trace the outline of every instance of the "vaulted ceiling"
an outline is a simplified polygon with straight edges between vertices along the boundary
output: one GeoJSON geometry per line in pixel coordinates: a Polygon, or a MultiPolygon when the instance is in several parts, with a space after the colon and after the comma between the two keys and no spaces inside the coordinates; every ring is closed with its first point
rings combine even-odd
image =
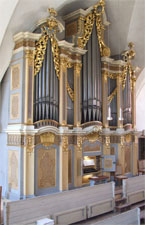
{"type": "MultiPolygon", "coordinates": [[[[77,9],[81,8],[85,9],[92,5],[96,4],[97,0],[33,0],[0,0],[0,30],[1,28],[0,37],[0,80],[2,79],[7,69],[11,59],[14,44],[13,39],[13,35],[21,31],[32,31],[35,27],[36,22],[40,19],[48,16],[47,8],[55,8],[59,15],[62,16],[67,14],[77,9]]],[[[106,11],[107,19],[110,23],[110,25],[107,29],[105,35],[106,43],[111,49],[112,56],[118,54],[126,49],[129,42],[131,41],[135,43],[136,57],[133,64],[138,65],[142,71],[145,66],[145,0],[106,0],[106,11]]]]}

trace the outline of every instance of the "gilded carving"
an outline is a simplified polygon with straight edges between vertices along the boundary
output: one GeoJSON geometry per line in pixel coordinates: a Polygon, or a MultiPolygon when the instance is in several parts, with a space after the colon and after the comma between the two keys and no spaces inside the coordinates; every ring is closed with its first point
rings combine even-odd
{"type": "Polygon", "coordinates": [[[19,174],[18,170],[19,166],[19,162],[18,155],[19,157],[18,151],[14,150],[9,150],[8,153],[8,182],[11,189],[17,190],[18,188],[18,180],[19,180],[18,178],[19,174]]]}
{"type": "Polygon", "coordinates": [[[45,133],[44,133],[40,135],[40,140],[42,145],[46,147],[53,145],[55,142],[55,135],[53,133],[49,132],[45,133]]]}
{"type": "Polygon", "coordinates": [[[77,136],[77,149],[80,153],[82,150],[82,137],[81,136],[77,136]]]}
{"type": "Polygon", "coordinates": [[[68,150],[68,137],[66,136],[62,136],[62,144],[63,152],[67,152],[68,150]]]}
{"type": "Polygon", "coordinates": [[[95,15],[93,13],[89,13],[91,14],[88,14],[84,20],[84,34],[83,36],[78,38],[78,47],[83,48],[85,47],[89,39],[92,32],[93,27],[95,19],[95,15]]]}
{"type": "Polygon", "coordinates": [[[132,142],[132,138],[131,134],[127,134],[125,137],[126,139],[127,144],[128,143],[132,142]]]}
{"type": "Polygon", "coordinates": [[[110,136],[105,136],[105,144],[108,146],[110,143],[110,136]]]}
{"type": "Polygon", "coordinates": [[[116,96],[117,92],[117,88],[115,88],[111,94],[109,94],[111,95],[107,97],[108,106],[112,101],[115,96],[116,96]]]}
{"type": "Polygon", "coordinates": [[[48,35],[46,31],[43,31],[41,38],[36,42],[35,49],[36,49],[35,52],[34,68],[34,74],[35,76],[38,72],[39,73],[40,70],[44,59],[46,48],[47,47],[48,35]]]}
{"type": "Polygon", "coordinates": [[[93,143],[97,141],[101,142],[102,140],[102,138],[98,132],[94,132],[93,130],[93,132],[89,134],[85,137],[84,138],[84,139],[90,141],[88,142],[93,143]]]}
{"type": "Polygon", "coordinates": [[[53,35],[50,37],[52,48],[53,57],[55,68],[56,74],[59,80],[60,74],[60,54],[58,44],[56,39],[53,35]]]}
{"type": "Polygon", "coordinates": [[[111,53],[110,51],[110,47],[109,49],[104,42],[103,38],[104,34],[104,30],[105,30],[104,26],[102,22],[102,15],[104,12],[104,7],[105,5],[104,0],[101,0],[98,4],[94,6],[96,17],[96,23],[97,33],[100,49],[101,56],[105,56],[109,57],[111,53]],[[101,10],[98,9],[102,8],[101,9],[101,10]]]}
{"type": "Polygon", "coordinates": [[[39,149],[38,152],[38,169],[37,167],[38,173],[38,188],[46,188],[55,187],[56,185],[56,149],[53,148],[49,150],[43,149],[39,149]]]}
{"type": "Polygon", "coordinates": [[[15,90],[20,88],[20,64],[15,64],[17,65],[13,65],[11,69],[11,90],[15,90]]]}
{"type": "Polygon", "coordinates": [[[32,135],[26,135],[25,140],[25,142],[27,153],[32,153],[34,149],[34,136],[32,135]]]}
{"type": "Polygon", "coordinates": [[[105,44],[103,38],[104,40],[104,28],[105,30],[102,20],[102,16],[104,12],[104,7],[105,5],[104,0],[100,0],[94,7],[94,10],[84,18],[84,32],[83,36],[78,38],[78,47],[83,48],[85,47],[89,39],[92,32],[93,26],[96,18],[96,23],[97,33],[99,44],[101,56],[110,56],[110,50],[105,44]]]}
{"type": "Polygon", "coordinates": [[[19,109],[20,111],[19,107],[20,109],[20,94],[18,93],[16,94],[11,94],[10,107],[10,119],[14,120],[19,119],[20,114],[19,109]]]}

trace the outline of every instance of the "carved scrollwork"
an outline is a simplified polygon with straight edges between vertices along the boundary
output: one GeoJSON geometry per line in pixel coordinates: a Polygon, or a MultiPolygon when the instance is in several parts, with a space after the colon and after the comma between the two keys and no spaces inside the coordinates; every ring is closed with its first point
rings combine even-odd
{"type": "Polygon", "coordinates": [[[68,150],[68,137],[67,136],[63,136],[62,139],[62,147],[64,152],[67,152],[68,150]]]}
{"type": "Polygon", "coordinates": [[[26,137],[25,141],[26,149],[27,149],[27,153],[32,153],[34,149],[34,136],[32,135],[26,135],[25,139],[26,137]]]}
{"type": "Polygon", "coordinates": [[[92,13],[91,13],[87,15],[84,21],[84,34],[83,36],[78,38],[78,47],[83,48],[85,47],[89,39],[92,32],[93,27],[95,19],[95,15],[92,13]]]}
{"type": "Polygon", "coordinates": [[[104,42],[104,28],[105,30],[102,20],[102,16],[104,12],[104,7],[105,5],[104,0],[100,0],[100,2],[99,2],[94,6],[94,10],[84,18],[84,34],[83,36],[78,38],[78,47],[83,48],[85,47],[89,39],[92,32],[93,26],[96,18],[96,23],[97,33],[99,44],[101,56],[110,56],[110,48],[108,48],[104,42]]]}
{"type": "Polygon", "coordinates": [[[55,141],[55,135],[53,133],[49,132],[45,133],[44,133],[40,135],[41,144],[46,147],[53,145],[55,141]]]}
{"type": "Polygon", "coordinates": [[[108,104],[111,103],[111,102],[117,93],[117,88],[115,88],[111,94],[111,95],[107,97],[108,104]]]}
{"type": "Polygon", "coordinates": [[[52,46],[52,50],[54,62],[56,73],[56,74],[59,79],[60,75],[60,56],[58,44],[56,39],[55,38],[53,34],[50,38],[52,46]]]}
{"type": "Polygon", "coordinates": [[[35,57],[34,64],[34,74],[35,76],[38,72],[39,73],[40,70],[44,59],[46,49],[48,40],[48,36],[47,32],[43,32],[42,36],[41,37],[36,43],[35,57]]]}

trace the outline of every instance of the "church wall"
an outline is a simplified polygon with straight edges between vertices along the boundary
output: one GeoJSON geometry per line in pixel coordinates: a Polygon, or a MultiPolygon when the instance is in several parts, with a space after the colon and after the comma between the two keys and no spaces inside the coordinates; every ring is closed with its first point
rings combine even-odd
{"type": "Polygon", "coordinates": [[[2,186],[2,195],[4,196],[6,192],[7,182],[7,174],[8,164],[7,143],[7,134],[5,133],[5,129],[7,129],[8,121],[8,110],[9,92],[9,86],[10,70],[8,70],[5,75],[0,85],[0,186],[2,186]]]}
{"type": "Polygon", "coordinates": [[[141,131],[145,129],[145,118],[144,114],[145,110],[145,102],[144,98],[145,94],[144,95],[145,91],[145,69],[144,69],[137,80],[136,85],[137,92],[136,95],[136,126],[138,131],[141,131]]]}

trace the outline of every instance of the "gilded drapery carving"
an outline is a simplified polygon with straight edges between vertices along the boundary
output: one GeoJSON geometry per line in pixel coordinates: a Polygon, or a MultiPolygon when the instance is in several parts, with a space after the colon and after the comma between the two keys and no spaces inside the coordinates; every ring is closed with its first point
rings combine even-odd
{"type": "Polygon", "coordinates": [[[78,38],[78,47],[83,48],[85,47],[89,39],[91,34],[92,34],[93,26],[96,19],[96,21],[97,34],[98,38],[99,44],[101,56],[110,56],[110,50],[106,45],[104,42],[104,26],[102,20],[102,16],[104,12],[104,7],[105,5],[104,0],[100,0],[100,2],[94,6],[94,10],[93,8],[92,13],[89,13],[84,19],[84,32],[83,36],[78,38]]]}

